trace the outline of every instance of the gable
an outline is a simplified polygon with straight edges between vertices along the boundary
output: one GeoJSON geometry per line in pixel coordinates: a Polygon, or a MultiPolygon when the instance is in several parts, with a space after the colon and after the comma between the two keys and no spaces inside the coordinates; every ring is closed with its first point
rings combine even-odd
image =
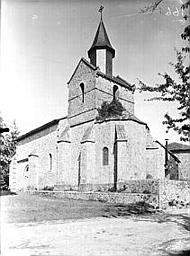
{"type": "Polygon", "coordinates": [[[85,58],[81,58],[79,62],[72,75],[71,76],[71,77],[67,83],[69,85],[74,76],[78,69],[81,64],[82,63],[83,63],[91,69],[95,71],[97,68],[93,65],[88,62],[85,58]]]}
{"type": "Polygon", "coordinates": [[[76,68],[68,83],[69,93],[69,100],[73,99],[75,97],[79,96],[81,93],[80,84],[83,83],[85,92],[87,92],[93,89],[95,85],[95,72],[96,68],[83,58],[82,58],[76,68]]]}

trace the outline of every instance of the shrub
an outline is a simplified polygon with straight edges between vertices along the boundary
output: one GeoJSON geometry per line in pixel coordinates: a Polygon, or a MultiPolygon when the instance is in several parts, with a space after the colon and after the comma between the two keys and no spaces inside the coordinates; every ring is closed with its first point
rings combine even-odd
{"type": "Polygon", "coordinates": [[[52,186],[44,186],[43,190],[47,190],[45,191],[49,190],[47,191],[53,191],[54,189],[54,187],[52,186]]]}
{"type": "Polygon", "coordinates": [[[123,112],[125,109],[119,101],[115,99],[113,99],[110,103],[105,101],[102,103],[101,107],[97,109],[98,111],[98,116],[95,118],[98,120],[104,120],[111,117],[117,117],[122,116],[123,112]]]}

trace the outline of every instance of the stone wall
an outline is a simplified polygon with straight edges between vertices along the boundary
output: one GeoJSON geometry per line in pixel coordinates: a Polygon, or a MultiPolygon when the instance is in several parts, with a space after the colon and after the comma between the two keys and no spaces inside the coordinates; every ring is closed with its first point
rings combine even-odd
{"type": "Polygon", "coordinates": [[[129,180],[145,179],[146,177],[146,126],[130,120],[128,120],[124,122],[121,121],[116,123],[125,126],[125,130],[127,138],[125,154],[124,155],[124,151],[122,151],[122,156],[118,156],[118,157],[123,158],[123,166],[118,169],[118,172],[120,172],[118,176],[118,182],[121,182],[129,180]]]}
{"type": "Polygon", "coordinates": [[[106,122],[99,124],[100,123],[95,124],[95,136],[96,140],[95,147],[95,169],[94,184],[102,184],[113,183],[114,171],[114,154],[113,150],[115,131],[115,127],[113,122],[109,122],[105,123],[106,122]],[[108,165],[103,165],[103,150],[104,146],[108,148],[108,156],[109,160],[108,161],[108,165]]]}
{"type": "Polygon", "coordinates": [[[165,159],[165,153],[163,149],[158,144],[158,147],[156,148],[146,148],[146,178],[163,179],[165,176],[165,169],[164,165],[165,159]]]}
{"type": "Polygon", "coordinates": [[[182,180],[189,180],[190,182],[190,152],[182,152],[178,153],[175,153],[175,154],[179,159],[182,162],[180,163],[179,163],[178,167],[179,175],[179,179],[182,180]]]}
{"type": "Polygon", "coordinates": [[[11,164],[11,176],[15,176],[10,178],[11,182],[10,186],[11,190],[27,189],[27,187],[39,189],[40,187],[41,189],[45,186],[52,186],[56,183],[57,169],[57,154],[58,156],[57,147],[57,125],[54,125],[45,129],[43,135],[43,132],[39,132],[25,139],[18,143],[17,150],[14,160],[11,164]],[[52,157],[52,165],[50,170],[50,153],[52,157]],[[27,164],[30,167],[27,171],[27,164]],[[14,179],[14,185],[13,181],[14,179]]]}
{"type": "MultiPolygon", "coordinates": [[[[76,125],[76,124],[94,119],[98,114],[97,110],[105,100],[109,102],[113,100],[113,89],[116,84],[113,82],[99,76],[96,76],[96,72],[90,67],[82,60],[81,60],[68,84],[69,94],[69,98],[68,115],[70,126],[76,125]],[[84,102],[83,99],[83,94],[79,84],[84,83],[84,102]]],[[[118,97],[120,101],[128,112],[134,113],[134,96],[131,90],[128,89],[117,84],[118,92],[118,97]]]]}
{"type": "Polygon", "coordinates": [[[113,97],[113,89],[114,85],[117,85],[118,87],[118,98],[119,100],[128,112],[133,113],[134,113],[134,97],[133,93],[129,90],[113,82],[103,78],[99,76],[99,77],[96,78],[96,107],[100,107],[103,101],[108,101],[108,102],[112,101],[113,97]]]}
{"type": "MultiPolygon", "coordinates": [[[[71,145],[70,143],[71,149],[71,153],[72,151],[70,158],[71,158],[70,163],[71,161],[71,167],[68,171],[66,175],[68,175],[70,178],[70,184],[67,183],[67,185],[78,185],[79,177],[79,165],[83,166],[84,170],[84,175],[83,177],[83,173],[81,173],[81,178],[80,183],[84,182],[86,181],[82,179],[86,179],[86,175],[85,175],[87,167],[86,165],[86,161],[84,161],[86,156],[86,150],[84,144],[81,144],[82,139],[85,132],[88,128],[89,127],[93,125],[93,122],[88,122],[71,128],[71,145]]],[[[93,174],[94,163],[92,163],[92,172],[93,174]]]]}
{"type": "MultiPolygon", "coordinates": [[[[130,193],[149,194],[157,194],[159,193],[159,189],[160,181],[156,179],[157,180],[153,180],[152,179],[148,180],[130,180],[123,182],[119,182],[117,185],[117,189],[119,193],[130,193]]],[[[76,186],[60,184],[55,186],[55,190],[68,190],[72,191],[72,190],[84,192],[90,192],[88,191],[99,192],[104,192],[113,191],[114,182],[111,183],[99,184],[86,183],[88,184],[80,184],[80,187],[76,186]]]]}
{"type": "Polygon", "coordinates": [[[162,208],[164,208],[168,206],[169,205],[186,205],[187,203],[190,204],[190,181],[185,181],[169,180],[165,179],[159,181],[159,206],[162,208]]]}
{"type": "Polygon", "coordinates": [[[125,193],[135,193],[152,194],[158,194],[159,190],[159,188],[160,180],[156,179],[145,179],[143,180],[129,180],[122,183],[118,183],[118,190],[125,193]]]}
{"type": "Polygon", "coordinates": [[[64,198],[80,200],[91,200],[105,202],[117,204],[126,204],[138,202],[145,202],[152,205],[157,206],[158,204],[158,197],[157,195],[149,194],[139,194],[135,193],[135,194],[122,193],[94,192],[86,192],[66,191],[47,191],[42,191],[36,192],[38,191],[32,193],[39,193],[45,195],[49,195],[54,196],[60,198],[64,198]]]}
{"type": "Polygon", "coordinates": [[[69,122],[70,126],[72,126],[82,122],[86,122],[86,121],[94,119],[96,117],[97,113],[95,110],[95,77],[95,71],[91,68],[82,60],[81,60],[68,84],[69,94],[69,99],[68,114],[69,122]],[[82,100],[83,96],[80,86],[81,83],[85,84],[84,85],[84,101],[82,100]]]}
{"type": "MultiPolygon", "coordinates": [[[[118,183],[118,192],[107,192],[113,188],[113,184],[98,184],[94,185],[90,184],[86,184],[80,187],[80,191],[55,191],[55,195],[59,197],[75,199],[90,200],[95,200],[104,201],[112,203],[119,203],[126,204],[133,203],[141,201],[148,203],[161,208],[166,208],[170,206],[175,205],[185,206],[190,203],[190,181],[175,181],[163,179],[164,180],[156,179],[154,180],[130,180],[123,183],[118,183]],[[89,190],[95,190],[95,192],[89,190]]],[[[73,188],[66,188],[69,189],[77,189],[77,187],[73,188]]]]}

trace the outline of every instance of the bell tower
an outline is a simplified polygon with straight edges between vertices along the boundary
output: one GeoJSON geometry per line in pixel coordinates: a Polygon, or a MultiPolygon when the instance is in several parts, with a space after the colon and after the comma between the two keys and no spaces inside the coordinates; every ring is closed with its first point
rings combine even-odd
{"type": "Polygon", "coordinates": [[[103,7],[100,7],[100,11],[101,15],[100,20],[96,34],[91,47],[88,52],[88,55],[90,59],[90,62],[83,58],[81,58],[68,83],[69,95],[68,114],[68,118],[70,126],[74,126],[80,124],[92,121],[96,119],[98,113],[98,109],[104,101],[110,102],[116,98],[121,101],[121,102],[128,112],[134,113],[133,107],[134,103],[132,92],[133,87],[127,82],[119,76],[115,77],[112,73],[113,70],[112,65],[113,59],[115,56],[115,50],[112,46],[108,37],[103,21],[102,17],[102,13],[103,7]],[[98,66],[100,69],[99,71],[98,66]]]}
{"type": "Polygon", "coordinates": [[[102,5],[99,10],[99,11],[101,14],[100,22],[98,28],[92,45],[88,52],[88,55],[90,59],[90,63],[96,67],[98,66],[100,69],[100,71],[107,75],[112,76],[113,67],[112,69],[113,64],[112,61],[115,56],[115,51],[111,44],[109,39],[103,22],[102,13],[104,7],[102,5]]]}

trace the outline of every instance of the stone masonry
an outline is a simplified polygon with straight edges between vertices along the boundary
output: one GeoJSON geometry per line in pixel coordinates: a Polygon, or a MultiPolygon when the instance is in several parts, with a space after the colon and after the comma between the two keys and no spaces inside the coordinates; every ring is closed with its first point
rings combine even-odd
{"type": "MultiPolygon", "coordinates": [[[[54,120],[19,137],[16,155],[11,164],[10,173],[10,187],[13,191],[31,189],[35,190],[46,189],[65,190],[86,191],[97,191],[101,192],[112,191],[128,191],[128,193],[139,193],[141,196],[134,195],[135,200],[152,197],[155,198],[156,180],[165,180],[165,175],[164,158],[165,152],[159,143],[155,142],[152,137],[148,125],[136,117],[134,111],[134,93],[135,87],[119,76],[113,76],[113,59],[115,56],[115,51],[110,43],[102,18],[101,20],[94,41],[88,53],[91,62],[82,57],[68,82],[68,113],[67,117],[54,120]],[[104,102],[111,103],[120,102],[124,109],[122,113],[103,119],[97,118],[99,110],[104,102]]],[[[176,186],[167,182],[168,186],[172,189],[176,186]]],[[[133,198],[128,195],[121,194],[123,198],[133,198]]],[[[156,194],[158,197],[161,186],[160,184],[156,194]]],[[[121,195],[116,197],[120,200],[121,195]]]]}

